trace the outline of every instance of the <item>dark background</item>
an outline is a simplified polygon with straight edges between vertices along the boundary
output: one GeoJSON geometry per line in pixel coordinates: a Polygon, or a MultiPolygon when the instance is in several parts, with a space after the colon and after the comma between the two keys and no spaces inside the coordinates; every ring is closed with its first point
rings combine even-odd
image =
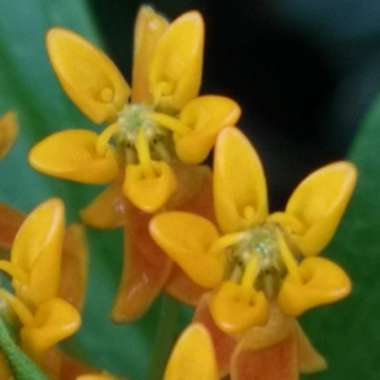
{"type": "MultiPolygon", "coordinates": [[[[243,111],[240,127],[248,134],[260,153],[267,172],[272,209],[283,206],[292,189],[306,174],[323,164],[344,157],[357,130],[360,119],[380,87],[380,2],[376,0],[250,0],[218,1],[162,0],[149,3],[171,19],[189,9],[197,9],[203,14],[206,21],[206,39],[202,93],[218,93],[233,97],[241,104],[243,111]]],[[[145,2],[133,0],[91,0],[91,4],[108,52],[129,79],[130,78],[133,24],[138,7],[145,2]]]]}

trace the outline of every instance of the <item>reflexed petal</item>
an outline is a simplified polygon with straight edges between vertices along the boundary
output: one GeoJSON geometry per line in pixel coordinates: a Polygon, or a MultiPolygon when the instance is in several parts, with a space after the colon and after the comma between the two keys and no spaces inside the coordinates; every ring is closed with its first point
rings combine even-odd
{"type": "Polygon", "coordinates": [[[105,184],[111,182],[118,174],[119,170],[115,152],[112,148],[108,149],[105,155],[99,155],[96,150],[97,134],[91,131],[85,130],[67,130],[51,135],[34,146],[30,152],[29,157],[29,163],[35,169],[45,174],[60,178],[91,184],[105,184]]]}
{"type": "Polygon", "coordinates": [[[207,157],[215,143],[218,132],[225,127],[231,127],[235,125],[240,117],[241,111],[239,105],[231,99],[225,97],[208,95],[195,98],[188,103],[181,112],[179,118],[186,125],[190,127],[190,132],[182,135],[177,133],[174,134],[175,147],[177,155],[181,161],[191,164],[195,164],[203,162],[207,157]]]}
{"type": "Polygon", "coordinates": [[[208,220],[198,215],[182,212],[165,212],[154,217],[150,223],[149,229],[152,236],[156,242],[172,260],[176,262],[193,281],[205,288],[212,288],[218,285],[223,278],[226,262],[225,264],[226,256],[207,253],[211,246],[219,236],[215,226],[208,220]]]}
{"type": "Polygon", "coordinates": [[[231,375],[231,380],[244,380],[248,379],[257,380],[295,380],[299,379],[297,358],[297,346],[294,338],[291,334],[289,337],[274,345],[263,349],[259,351],[245,350],[238,348],[233,359],[231,375]]]}
{"type": "Polygon", "coordinates": [[[181,268],[175,265],[165,286],[165,290],[169,295],[178,300],[182,303],[184,303],[190,306],[196,306],[198,303],[201,297],[205,292],[206,290],[198,285],[194,282],[185,274],[181,268]]]}
{"type": "Polygon", "coordinates": [[[65,237],[63,246],[61,271],[59,297],[73,305],[77,310],[81,310],[83,305],[86,293],[88,258],[88,251],[86,238],[84,228],[79,224],[73,224],[66,228],[65,237]]]}
{"type": "Polygon", "coordinates": [[[306,374],[318,372],[327,368],[327,364],[325,358],[319,354],[308,339],[299,323],[296,323],[296,339],[298,350],[298,356],[299,368],[300,372],[306,374]]]}
{"type": "Polygon", "coordinates": [[[62,351],[60,351],[59,354],[61,358],[61,362],[60,379],[63,380],[75,380],[78,376],[92,373],[95,374],[101,372],[94,369],[90,367],[90,366],[75,358],[66,354],[62,351]]]}
{"type": "Polygon", "coordinates": [[[83,113],[95,123],[109,122],[113,120],[121,109],[127,102],[130,94],[130,90],[122,75],[110,59],[102,52],[96,48],[83,38],[71,31],[59,28],[52,28],[47,35],[47,47],[50,60],[54,70],[63,88],[70,98],[83,113]]]}
{"type": "Polygon", "coordinates": [[[124,248],[124,260],[122,277],[120,282],[118,291],[113,308],[112,317],[115,322],[129,322],[135,320],[145,313],[155,299],[159,294],[167,280],[172,267],[172,263],[151,238],[148,229],[148,225],[151,215],[144,213],[127,202],[124,248]]]}
{"type": "Polygon", "coordinates": [[[151,64],[149,74],[149,83],[150,91],[153,95],[154,102],[160,109],[178,111],[190,100],[197,96],[201,84],[203,53],[204,35],[204,25],[202,17],[198,12],[193,11],[184,14],[171,23],[169,27],[158,42],[151,64]]]}
{"type": "Polygon", "coordinates": [[[232,282],[224,282],[218,290],[213,295],[210,304],[210,311],[218,327],[227,334],[234,334],[243,332],[249,328],[256,325],[262,325],[266,323],[268,318],[268,306],[266,298],[262,291],[258,292],[253,289],[248,289],[232,282]]]}
{"type": "Polygon", "coordinates": [[[263,222],[268,213],[266,181],[260,160],[255,150],[246,137],[238,130],[234,128],[226,128],[219,134],[214,155],[214,201],[216,217],[220,228],[225,232],[237,231],[251,227],[263,222]]]}
{"type": "Polygon", "coordinates": [[[3,203],[0,203],[0,249],[10,250],[17,232],[25,218],[25,216],[20,212],[10,207],[3,203]]]}
{"type": "MultiPolygon", "coordinates": [[[[148,225],[151,215],[144,213],[127,202],[126,215],[126,234],[123,273],[113,311],[113,319],[117,322],[131,321],[138,318],[146,311],[162,289],[166,282],[171,289],[170,293],[183,300],[194,296],[201,289],[189,279],[178,282],[169,281],[168,277],[173,266],[171,261],[153,241],[148,230],[148,225]]],[[[189,167],[182,164],[174,167],[178,183],[178,190],[167,206],[198,213],[212,219],[213,214],[211,186],[211,174],[209,169],[205,167],[189,167]]]]}
{"type": "Polygon", "coordinates": [[[141,6],[137,16],[134,32],[134,46],[132,92],[132,101],[136,103],[151,103],[151,94],[149,90],[148,79],[149,66],[158,41],[169,25],[165,18],[156,12],[149,6],[141,6]]]}
{"type": "Polygon", "coordinates": [[[333,303],[347,296],[351,291],[351,281],[345,272],[336,264],[326,259],[319,257],[311,257],[303,260],[299,267],[299,272],[302,278],[302,282],[290,275],[285,278],[278,296],[278,302],[284,313],[293,316],[298,316],[307,310],[317,306],[333,303]]]}
{"type": "MultiPolygon", "coordinates": [[[[212,174],[210,168],[205,166],[191,166],[179,164],[174,169],[178,183],[178,187],[176,192],[169,202],[166,208],[194,213],[202,216],[211,221],[215,219],[213,210],[212,191],[212,174]]],[[[201,296],[206,290],[192,281],[176,264],[172,271],[164,290],[170,295],[184,303],[195,306],[199,301],[201,296]]]]}
{"type": "Polygon", "coordinates": [[[240,340],[234,352],[231,362],[231,379],[236,380],[254,379],[257,380],[294,380],[298,379],[298,357],[297,344],[294,335],[295,327],[295,323],[293,319],[283,315],[279,309],[272,305],[268,322],[265,326],[256,326],[247,331],[240,340]]]}
{"type": "Polygon", "coordinates": [[[212,176],[211,169],[205,165],[187,165],[178,161],[170,165],[175,175],[177,185],[176,190],[172,195],[166,204],[165,209],[176,210],[184,210],[184,208],[191,212],[197,213],[208,218],[208,217],[213,209],[212,192],[212,176]]]}
{"type": "MultiPolygon", "coordinates": [[[[94,376],[99,375],[103,372],[102,371],[92,368],[87,364],[77,359],[72,356],[67,354],[62,351],[52,349],[48,351],[44,358],[42,365],[44,370],[49,363],[46,362],[59,359],[59,364],[58,371],[52,372],[48,372],[52,379],[69,380],[74,380],[78,379],[78,376],[93,374],[94,376]]],[[[114,378],[111,379],[114,380],[114,378]]]]}
{"type": "Polygon", "coordinates": [[[10,150],[14,144],[16,140],[18,133],[18,126],[15,113],[13,112],[9,112],[0,118],[0,160],[4,158],[10,150]]]}
{"type": "Polygon", "coordinates": [[[175,191],[177,185],[175,177],[172,170],[168,164],[162,161],[153,161],[152,163],[155,173],[151,176],[145,176],[143,165],[137,165],[131,164],[127,165],[123,190],[125,195],[135,206],[148,213],[152,213],[163,207],[170,197],[175,191]]]}
{"type": "Polygon", "coordinates": [[[320,253],[332,238],[350,199],[356,182],[357,173],[355,167],[351,164],[347,162],[338,162],[323,167],[305,178],[296,189],[291,196],[287,204],[285,213],[290,215],[299,220],[304,227],[302,233],[297,233],[294,231],[289,231],[290,235],[304,255],[314,255],[320,253]]]}
{"type": "Polygon", "coordinates": [[[59,287],[59,283],[61,264],[61,254],[64,231],[64,206],[61,200],[57,199],[50,199],[36,208],[25,220],[18,232],[15,239],[11,253],[11,262],[25,272],[28,278],[28,283],[21,283],[14,278],[13,285],[16,291],[17,296],[21,298],[26,304],[32,303],[37,305],[56,296],[59,287]]]}
{"type": "MultiPolygon", "coordinates": [[[[62,366],[63,362],[63,353],[56,348],[58,347],[54,347],[42,353],[42,354],[37,357],[33,358],[39,365],[43,373],[47,375],[49,379],[63,379],[61,375],[62,366]]],[[[69,380],[71,377],[66,378],[69,380]]]]}
{"type": "Polygon", "coordinates": [[[80,315],[75,308],[63,300],[58,298],[53,298],[38,307],[35,317],[35,325],[30,326],[26,326],[21,329],[21,339],[25,350],[34,356],[39,354],[54,346],[54,345],[72,335],[79,329],[81,323],[81,319],[80,315]]]}
{"type": "Polygon", "coordinates": [[[204,295],[198,304],[197,308],[194,315],[193,322],[198,322],[203,324],[207,329],[213,341],[217,361],[218,365],[220,378],[225,377],[229,373],[230,367],[230,360],[237,343],[237,339],[231,336],[226,334],[219,329],[216,325],[209,311],[209,304],[211,296],[211,293],[209,293],[204,295]]]}
{"type": "Polygon", "coordinates": [[[111,185],[99,195],[85,208],[81,210],[80,215],[82,220],[85,224],[98,229],[111,229],[121,227],[125,221],[125,199],[120,183],[115,183],[111,185]]]}
{"type": "Polygon", "coordinates": [[[181,380],[185,378],[188,380],[218,380],[218,374],[215,354],[211,338],[205,327],[201,324],[191,324],[181,335],[176,344],[171,354],[164,376],[164,380],[181,380]]]}

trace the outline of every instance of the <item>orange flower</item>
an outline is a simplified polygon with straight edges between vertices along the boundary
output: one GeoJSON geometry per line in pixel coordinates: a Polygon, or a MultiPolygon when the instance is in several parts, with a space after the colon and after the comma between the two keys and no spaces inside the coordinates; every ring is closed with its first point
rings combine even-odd
{"type": "Polygon", "coordinates": [[[332,238],[349,201],[356,182],[356,168],[348,162],[340,162],[327,165],[305,178],[292,194],[283,212],[268,213],[265,177],[258,155],[243,134],[235,128],[225,128],[218,137],[214,160],[214,200],[216,217],[221,234],[213,223],[199,215],[177,211],[165,212],[155,216],[150,224],[150,231],[157,244],[180,266],[191,279],[202,287],[215,290],[210,305],[212,314],[219,327],[227,333],[240,333],[254,325],[264,325],[267,321],[270,302],[276,302],[285,314],[296,317],[314,307],[335,302],[347,296],[351,290],[351,281],[345,272],[336,264],[325,258],[317,257],[332,238]]]}
{"type": "MultiPolygon", "coordinates": [[[[64,213],[62,201],[56,199],[52,199],[37,207],[24,221],[15,236],[9,260],[0,260],[0,268],[12,277],[14,295],[0,288],[0,294],[12,313],[21,322],[20,333],[21,346],[51,375],[57,376],[68,364],[73,362],[55,348],[56,343],[73,334],[79,328],[80,322],[79,311],[82,307],[85,291],[87,272],[87,249],[83,229],[78,225],[71,225],[64,230],[64,213]]],[[[3,366],[2,370],[7,371],[7,366],[3,366]]]]}
{"type": "MultiPolygon", "coordinates": [[[[210,184],[208,169],[199,165],[205,160],[213,146],[218,133],[222,128],[234,125],[240,116],[240,107],[232,100],[223,96],[209,95],[199,96],[202,72],[204,37],[204,23],[201,15],[194,11],[186,13],[170,23],[150,7],[143,6],[138,13],[135,30],[133,73],[133,85],[131,89],[117,68],[107,56],[87,41],[73,32],[55,27],[47,34],[47,47],[51,64],[65,92],[82,112],[95,124],[105,124],[106,128],[99,134],[85,129],[66,130],[53,134],[34,146],[29,154],[29,162],[36,169],[51,176],[89,184],[112,184],[80,214],[86,224],[98,228],[111,228],[125,226],[125,265],[113,315],[114,321],[131,321],[142,315],[166,284],[169,292],[191,303],[196,301],[201,290],[185,278],[149,237],[147,226],[151,214],[161,209],[184,209],[202,212],[195,203],[208,203],[201,200],[210,184]]],[[[203,215],[209,216],[208,207],[203,215]]]]}
{"type": "Polygon", "coordinates": [[[205,294],[198,306],[194,318],[194,323],[202,323],[208,330],[213,340],[220,377],[224,377],[229,374],[232,380],[245,380],[249,379],[262,380],[271,380],[275,379],[288,380],[298,380],[300,374],[307,374],[316,372],[326,369],[327,365],[326,361],[314,348],[295,319],[285,316],[278,307],[272,305],[267,323],[263,326],[254,326],[243,334],[231,336],[219,329],[209,311],[210,294],[205,294]]]}
{"type": "Polygon", "coordinates": [[[323,368],[325,363],[313,350],[294,319],[311,308],[336,302],[351,292],[351,281],[345,272],[336,264],[326,258],[318,257],[334,235],[352,194],[356,181],[356,168],[348,162],[340,162],[327,165],[308,176],[300,183],[291,196],[284,211],[269,214],[265,176],[260,160],[255,150],[243,134],[235,128],[225,128],[218,136],[214,157],[214,170],[213,181],[215,210],[217,225],[197,214],[178,211],[164,212],[155,216],[150,223],[150,230],[153,238],[172,260],[176,262],[191,279],[199,285],[210,290],[203,298],[198,307],[195,320],[203,321],[213,335],[223,376],[229,371],[234,379],[256,378],[266,380],[277,378],[284,380],[297,379],[300,370],[311,371],[323,368]]]}

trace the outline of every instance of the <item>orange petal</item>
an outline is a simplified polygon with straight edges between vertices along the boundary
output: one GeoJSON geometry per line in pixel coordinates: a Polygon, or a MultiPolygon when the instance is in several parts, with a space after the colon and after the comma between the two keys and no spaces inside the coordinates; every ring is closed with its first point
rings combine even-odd
{"type": "Polygon", "coordinates": [[[175,298],[181,302],[191,306],[196,306],[202,296],[206,290],[193,282],[177,265],[174,265],[169,278],[165,287],[165,291],[171,296],[175,298]]]}
{"type": "Polygon", "coordinates": [[[62,361],[61,365],[60,380],[76,380],[78,376],[90,373],[96,373],[97,371],[90,367],[86,364],[77,359],[66,354],[61,351],[61,361],[62,361]]]}
{"type": "Polygon", "coordinates": [[[169,25],[165,18],[156,12],[149,6],[141,6],[137,16],[134,32],[134,55],[133,60],[132,89],[132,100],[134,103],[138,103],[142,102],[149,103],[151,102],[151,96],[148,83],[148,74],[150,63],[158,41],[169,25]]]}
{"type": "Polygon", "coordinates": [[[270,311],[268,323],[264,326],[256,326],[252,328],[242,336],[233,355],[231,362],[231,378],[234,380],[242,379],[265,380],[293,380],[298,379],[298,358],[297,343],[295,337],[295,323],[293,319],[284,315],[277,306],[272,306],[270,311]]]}
{"type": "Polygon", "coordinates": [[[125,208],[126,208],[124,195],[120,184],[116,182],[108,187],[99,195],[85,208],[81,210],[80,215],[82,220],[85,224],[98,229],[111,229],[121,227],[125,221],[125,208]]]}
{"type": "MultiPolygon", "coordinates": [[[[169,281],[170,272],[173,264],[151,238],[147,227],[152,216],[139,210],[129,203],[126,203],[126,226],[125,231],[127,236],[125,243],[123,272],[112,315],[113,319],[118,322],[131,321],[139,317],[146,311],[157,296],[165,284],[169,282],[169,294],[182,300],[191,300],[195,301],[195,297],[200,290],[192,281],[178,278],[175,272],[169,281]]],[[[192,167],[187,165],[177,164],[174,169],[177,178],[178,188],[174,198],[168,205],[169,209],[176,208],[184,211],[195,212],[211,220],[214,219],[212,196],[211,172],[206,166],[192,167]]]]}
{"type": "Polygon", "coordinates": [[[61,379],[61,369],[63,358],[63,353],[56,348],[52,348],[41,355],[38,359],[38,363],[43,372],[51,378],[54,379],[61,379]]]}
{"type": "Polygon", "coordinates": [[[231,372],[231,380],[244,380],[248,379],[253,380],[295,380],[299,378],[298,372],[297,353],[297,347],[296,342],[293,336],[290,336],[273,346],[271,346],[259,351],[245,350],[239,350],[234,355],[234,357],[231,372]]]}
{"type": "MultiPolygon", "coordinates": [[[[179,163],[174,169],[178,184],[177,192],[168,204],[168,208],[181,210],[201,215],[211,221],[215,220],[212,197],[212,174],[210,168],[206,166],[190,166],[179,163]]],[[[195,307],[206,290],[193,282],[176,264],[174,267],[169,278],[165,289],[168,294],[182,302],[195,307]]]]}
{"type": "Polygon", "coordinates": [[[61,276],[60,283],[59,296],[74,306],[76,309],[81,310],[84,302],[86,289],[88,256],[88,251],[84,228],[78,224],[73,224],[66,229],[63,247],[62,256],[61,276]]]}
{"type": "Polygon", "coordinates": [[[231,357],[236,346],[236,339],[222,332],[216,325],[209,311],[209,304],[211,296],[211,293],[206,293],[199,302],[196,310],[194,315],[193,322],[199,322],[203,324],[208,330],[212,338],[214,345],[219,371],[220,377],[224,377],[228,374],[230,367],[230,363],[231,357]]]}
{"type": "Polygon", "coordinates": [[[12,244],[18,230],[24,220],[25,216],[20,212],[12,208],[7,206],[6,204],[0,203],[0,249],[10,250],[12,244]]]}
{"type": "Polygon", "coordinates": [[[299,368],[300,372],[307,374],[317,372],[323,370],[327,368],[327,363],[324,357],[316,351],[312,344],[307,337],[299,323],[296,323],[296,331],[295,331],[298,350],[299,368]]]}
{"type": "Polygon", "coordinates": [[[244,380],[248,379],[257,380],[294,380],[298,379],[298,346],[295,337],[296,327],[295,320],[289,317],[285,316],[277,306],[272,305],[269,316],[268,323],[264,326],[255,326],[243,335],[238,344],[231,360],[231,380],[244,380]]]}
{"type": "Polygon", "coordinates": [[[115,322],[129,322],[138,318],[147,310],[158,295],[169,277],[170,271],[172,267],[172,263],[154,242],[151,238],[147,227],[152,216],[139,210],[129,203],[127,203],[126,216],[124,256],[124,261],[122,277],[116,297],[112,313],[112,317],[115,322]]]}
{"type": "Polygon", "coordinates": [[[211,169],[205,165],[186,165],[181,162],[177,162],[172,165],[172,169],[175,175],[177,183],[177,189],[166,205],[166,209],[194,212],[200,211],[201,215],[207,218],[213,216],[212,176],[211,169]]]}
{"type": "Polygon", "coordinates": [[[86,364],[75,358],[63,352],[56,349],[52,349],[45,353],[42,359],[39,363],[44,372],[51,378],[57,380],[77,380],[77,377],[83,375],[91,373],[94,374],[101,372],[92,368],[86,364]]]}

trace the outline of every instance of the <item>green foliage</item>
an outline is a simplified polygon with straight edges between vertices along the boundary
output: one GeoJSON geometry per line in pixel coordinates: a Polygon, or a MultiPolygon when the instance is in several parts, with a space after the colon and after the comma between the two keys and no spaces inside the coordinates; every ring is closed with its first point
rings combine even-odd
{"type": "Polygon", "coordinates": [[[380,142],[380,97],[378,97],[361,124],[360,131],[352,148],[349,158],[357,165],[359,173],[358,185],[349,209],[337,234],[326,255],[331,257],[342,265],[350,275],[354,285],[351,297],[340,303],[327,308],[311,312],[305,319],[305,326],[307,331],[316,345],[326,357],[329,363],[329,370],[324,373],[310,377],[312,379],[336,379],[355,380],[359,378],[371,379],[377,379],[380,372],[379,352],[380,336],[379,331],[380,309],[380,278],[379,274],[380,260],[380,204],[379,200],[380,188],[380,158],[379,154],[380,142]]]}
{"type": "Polygon", "coordinates": [[[47,378],[33,362],[30,358],[26,356],[24,352],[18,347],[12,338],[3,319],[0,316],[0,347],[2,352],[5,356],[13,373],[15,380],[48,380],[47,378]]]}

